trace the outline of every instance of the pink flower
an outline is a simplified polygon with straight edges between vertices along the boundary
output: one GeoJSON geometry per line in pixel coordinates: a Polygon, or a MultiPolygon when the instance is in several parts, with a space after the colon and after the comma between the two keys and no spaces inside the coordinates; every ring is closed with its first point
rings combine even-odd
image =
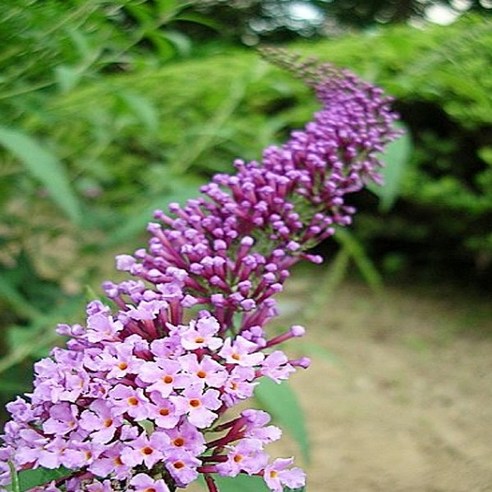
{"type": "Polygon", "coordinates": [[[271,418],[267,412],[253,409],[247,409],[240,414],[246,419],[246,425],[244,431],[244,436],[257,439],[266,444],[280,439],[282,432],[278,427],[271,425],[267,426],[266,424],[270,422],[271,418]]]}
{"type": "Polygon", "coordinates": [[[143,300],[139,302],[138,306],[128,306],[129,309],[122,314],[123,318],[128,317],[134,320],[140,321],[143,320],[152,320],[159,314],[161,310],[165,310],[169,304],[165,301],[159,300],[155,300],[147,301],[143,300]]]}
{"type": "Polygon", "coordinates": [[[85,464],[86,458],[85,453],[69,446],[67,441],[60,437],[56,437],[49,441],[39,453],[38,463],[42,467],[50,469],[54,469],[63,466],[69,468],[75,469],[85,464]]]}
{"type": "Polygon", "coordinates": [[[140,473],[135,475],[130,482],[130,484],[135,492],[169,492],[169,488],[162,479],[155,480],[146,474],[140,473]]]}
{"type": "Polygon", "coordinates": [[[165,398],[158,392],[151,392],[150,397],[152,404],[148,406],[148,418],[154,421],[157,427],[165,429],[171,429],[175,427],[180,420],[180,416],[176,411],[174,404],[167,398],[165,398]]]}
{"type": "Polygon", "coordinates": [[[79,426],[90,433],[92,442],[104,444],[110,441],[113,437],[117,429],[121,426],[123,419],[120,415],[115,415],[112,408],[109,403],[103,400],[96,400],[81,414],[79,426]]]}
{"type": "Polygon", "coordinates": [[[105,477],[112,475],[117,479],[123,479],[127,477],[131,468],[131,467],[122,461],[122,453],[125,448],[124,444],[117,442],[106,449],[104,453],[99,456],[93,463],[89,465],[88,470],[92,473],[99,477],[105,477]]]}
{"type": "Polygon", "coordinates": [[[136,439],[127,443],[126,447],[122,451],[121,456],[121,460],[131,468],[143,463],[149,470],[158,462],[163,460],[164,456],[162,450],[169,444],[169,439],[165,433],[157,431],[151,434],[150,439],[143,433],[136,439]]]}
{"type": "Polygon", "coordinates": [[[181,450],[193,453],[197,457],[206,450],[205,439],[202,433],[193,425],[185,421],[176,428],[166,431],[166,433],[169,438],[169,453],[181,450]]]}
{"type": "Polygon", "coordinates": [[[222,348],[218,354],[229,364],[239,365],[243,367],[249,367],[257,365],[262,362],[265,356],[260,352],[255,352],[258,348],[256,344],[239,335],[233,341],[230,337],[226,339],[222,348]]]}
{"type": "Polygon", "coordinates": [[[179,451],[166,458],[166,467],[173,478],[180,487],[184,487],[196,479],[198,475],[197,467],[201,465],[201,461],[199,460],[192,454],[185,451],[179,451]]]}
{"type": "Polygon", "coordinates": [[[220,388],[224,383],[229,375],[222,365],[215,361],[210,356],[204,355],[199,362],[197,355],[195,354],[187,354],[179,357],[179,362],[184,371],[190,375],[190,385],[206,385],[210,387],[220,388]]]}
{"type": "Polygon", "coordinates": [[[173,392],[175,388],[184,388],[187,382],[187,378],[181,374],[181,364],[177,361],[162,358],[158,358],[156,362],[144,362],[138,375],[138,379],[147,385],[146,390],[150,392],[152,391],[156,391],[160,393],[163,398],[167,397],[173,392]]]}
{"type": "Polygon", "coordinates": [[[134,374],[138,373],[143,361],[133,355],[133,346],[127,343],[119,343],[117,344],[109,345],[95,360],[91,368],[97,370],[108,371],[106,378],[121,378],[129,374],[134,374]]]}
{"type": "Polygon", "coordinates": [[[227,461],[216,465],[217,471],[222,475],[233,477],[238,475],[242,471],[251,475],[259,472],[264,468],[268,461],[268,457],[264,451],[261,441],[254,439],[242,439],[237,445],[228,447],[227,457],[227,461]]]}
{"type": "Polygon", "coordinates": [[[15,401],[11,402],[6,405],[6,409],[14,416],[18,422],[28,422],[34,419],[34,413],[31,404],[25,401],[23,398],[17,397],[15,401]]]}
{"type": "Polygon", "coordinates": [[[288,468],[293,464],[293,458],[285,459],[281,459],[277,459],[271,464],[265,467],[263,477],[268,487],[274,492],[282,492],[286,486],[292,489],[300,488],[305,485],[305,474],[301,469],[296,467],[292,468],[288,468]]]}
{"type": "Polygon", "coordinates": [[[175,405],[178,413],[187,415],[189,422],[199,428],[204,428],[209,426],[217,418],[217,414],[212,410],[217,410],[222,404],[219,398],[219,391],[212,389],[204,390],[199,386],[191,386],[183,391],[182,395],[178,396],[170,396],[171,400],[175,405]]]}
{"type": "Polygon", "coordinates": [[[285,353],[277,349],[266,357],[261,364],[261,374],[268,377],[277,383],[278,383],[289,378],[292,373],[296,370],[290,363],[285,353]]]}
{"type": "Polygon", "coordinates": [[[223,342],[221,338],[212,336],[218,333],[220,326],[217,320],[211,316],[207,316],[198,319],[197,321],[191,321],[188,329],[183,332],[181,340],[182,346],[187,350],[194,350],[207,347],[211,350],[216,350],[221,346],[223,342]]]}
{"type": "MultiPolygon", "coordinates": [[[[15,457],[15,461],[22,466],[31,463],[38,463],[42,452],[44,452],[45,445],[49,442],[47,437],[43,437],[41,433],[39,433],[33,429],[28,428],[21,431],[17,437],[16,442],[18,449],[15,457]]],[[[9,431],[9,427],[6,425],[6,431],[9,431]]]]}
{"type": "Polygon", "coordinates": [[[109,403],[113,406],[115,415],[120,415],[126,413],[136,420],[143,420],[147,418],[149,413],[149,409],[148,407],[149,401],[140,387],[136,389],[122,384],[118,384],[110,391],[109,395],[111,403],[109,403]]]}
{"type": "Polygon", "coordinates": [[[226,405],[230,407],[240,400],[243,400],[252,396],[255,387],[258,383],[253,381],[255,377],[255,372],[253,368],[247,367],[236,366],[231,372],[224,386],[224,391],[222,398],[226,405]]]}
{"type": "Polygon", "coordinates": [[[86,488],[87,492],[113,492],[114,490],[109,480],[104,480],[103,482],[99,482],[87,485],[86,488]]]}
{"type": "Polygon", "coordinates": [[[78,409],[76,405],[71,405],[68,403],[63,402],[52,406],[49,412],[50,416],[43,424],[43,431],[48,434],[64,435],[72,431],[78,427],[78,409]]]}
{"type": "MultiPolygon", "coordinates": [[[[116,340],[120,331],[123,329],[123,324],[119,321],[115,321],[105,310],[101,309],[101,310],[89,316],[87,320],[87,341],[94,343],[106,340],[116,340]]],[[[94,301],[94,303],[99,301],[94,301]]]]}

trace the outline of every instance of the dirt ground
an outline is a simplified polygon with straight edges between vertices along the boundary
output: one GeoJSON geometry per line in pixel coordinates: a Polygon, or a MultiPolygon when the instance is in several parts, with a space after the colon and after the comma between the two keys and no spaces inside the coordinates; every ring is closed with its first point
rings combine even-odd
{"type": "MultiPolygon", "coordinates": [[[[309,492],[492,492],[492,306],[484,300],[471,299],[449,288],[388,287],[382,297],[374,296],[366,286],[355,283],[345,283],[328,298],[325,306],[304,323],[308,329],[306,343],[321,346],[332,354],[333,360],[314,356],[312,367],[293,376],[291,384],[297,392],[307,417],[312,453],[311,463],[305,465],[309,492]]],[[[281,302],[284,322],[297,323],[310,302],[310,294],[318,285],[311,275],[293,279],[281,302]]],[[[295,445],[283,438],[283,444],[276,450],[282,455],[300,455],[295,445]]]]}

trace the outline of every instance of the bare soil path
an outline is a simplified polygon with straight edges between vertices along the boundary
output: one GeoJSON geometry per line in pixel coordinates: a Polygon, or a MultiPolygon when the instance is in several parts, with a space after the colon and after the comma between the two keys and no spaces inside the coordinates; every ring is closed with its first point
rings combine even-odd
{"type": "MultiPolygon", "coordinates": [[[[334,361],[316,357],[311,368],[294,376],[291,383],[298,393],[307,418],[312,450],[312,462],[305,466],[309,476],[308,491],[313,492],[492,492],[492,307],[483,300],[466,299],[460,293],[446,288],[432,289],[387,288],[383,296],[375,297],[365,285],[345,283],[330,296],[324,307],[308,324],[307,342],[324,348],[336,357],[334,361]]],[[[315,277],[302,275],[293,279],[281,302],[284,323],[296,323],[318,285],[315,277]]],[[[299,454],[294,444],[284,439],[278,451],[283,455],[299,454]]]]}

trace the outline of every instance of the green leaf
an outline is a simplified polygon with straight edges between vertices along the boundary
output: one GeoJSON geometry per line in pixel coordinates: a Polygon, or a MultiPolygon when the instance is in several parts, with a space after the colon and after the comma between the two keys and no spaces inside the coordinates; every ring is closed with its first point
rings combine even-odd
{"type": "MultiPolygon", "coordinates": [[[[263,479],[257,476],[239,475],[238,476],[229,478],[217,476],[214,476],[214,479],[219,488],[220,492],[267,492],[270,490],[266,485],[263,479]]],[[[305,492],[306,488],[298,489],[293,489],[285,488],[283,492],[305,492]]]]}
{"type": "Polygon", "coordinates": [[[30,323],[21,327],[11,326],[8,330],[8,343],[10,346],[10,351],[0,358],[0,374],[4,372],[32,355],[40,355],[45,356],[48,350],[55,342],[60,340],[60,336],[52,327],[62,319],[74,317],[74,313],[78,313],[82,300],[78,295],[64,301],[50,312],[45,315],[41,315],[37,317],[30,323]],[[10,345],[16,338],[23,342],[10,345]],[[21,329],[24,333],[24,337],[20,334],[21,329]]]}
{"type": "Polygon", "coordinates": [[[262,478],[254,476],[240,475],[232,478],[227,478],[218,476],[214,478],[219,488],[220,492],[268,492],[268,488],[262,478]]]}
{"type": "Polygon", "coordinates": [[[298,444],[304,459],[307,463],[310,458],[309,445],[309,441],[303,412],[298,402],[297,396],[286,382],[278,384],[269,379],[264,378],[255,390],[255,395],[261,404],[272,416],[282,429],[286,429],[298,444]]]}
{"type": "Polygon", "coordinates": [[[19,160],[30,173],[35,178],[45,186],[52,198],[68,217],[75,223],[80,224],[81,220],[81,214],[79,201],[70,184],[67,171],[58,158],[47,150],[32,137],[19,130],[9,129],[4,127],[0,127],[0,145],[2,145],[19,159],[19,160]]]}
{"type": "Polygon", "coordinates": [[[381,293],[383,288],[383,280],[381,275],[376,267],[366,252],[364,247],[355,237],[355,236],[345,229],[338,228],[334,237],[354,261],[361,274],[375,293],[381,293]]]}
{"type": "Polygon", "coordinates": [[[225,27],[222,24],[215,20],[211,18],[204,15],[198,13],[190,12],[189,13],[185,13],[177,15],[174,20],[186,21],[191,22],[205,26],[210,28],[218,32],[225,27]]]}
{"type": "Polygon", "coordinates": [[[349,265],[350,255],[347,248],[341,248],[327,269],[325,268],[321,275],[318,273],[317,289],[312,293],[310,301],[303,310],[302,315],[305,322],[311,321],[320,316],[325,308],[329,298],[344,279],[347,273],[349,265]]]}
{"type": "Polygon", "coordinates": [[[341,363],[340,359],[332,352],[319,345],[315,343],[299,343],[298,346],[299,350],[302,350],[302,353],[310,357],[315,357],[334,365],[340,365],[341,363]]]}
{"type": "Polygon", "coordinates": [[[145,97],[131,91],[124,91],[118,95],[130,111],[135,115],[151,134],[156,134],[159,127],[159,119],[155,108],[151,102],[145,97]]]}
{"type": "Polygon", "coordinates": [[[13,309],[20,317],[24,318],[35,319],[42,314],[30,303],[26,300],[23,296],[9,280],[6,276],[0,278],[0,299],[2,299],[8,303],[11,309],[13,309]]]}
{"type": "Polygon", "coordinates": [[[70,470],[62,467],[57,469],[52,469],[38,468],[30,470],[26,470],[15,473],[15,470],[12,474],[12,484],[6,487],[8,492],[23,492],[28,491],[32,488],[46,484],[54,480],[57,480],[74,473],[70,470]]]}
{"type": "Polygon", "coordinates": [[[381,211],[386,212],[390,210],[398,197],[406,168],[408,162],[412,151],[412,144],[408,129],[401,124],[399,126],[404,130],[404,134],[396,140],[392,142],[387,146],[386,151],[379,157],[386,164],[382,171],[384,182],[383,186],[370,185],[369,188],[380,198],[380,207],[381,211]]]}
{"type": "Polygon", "coordinates": [[[93,50],[90,41],[90,37],[85,33],[78,29],[71,27],[67,28],[67,32],[74,46],[77,50],[80,56],[83,60],[87,60],[93,58],[93,50]]]}
{"type": "Polygon", "coordinates": [[[55,68],[55,78],[57,82],[61,92],[68,92],[77,86],[82,76],[82,73],[79,68],[73,66],[67,65],[62,65],[55,68]]]}
{"type": "Polygon", "coordinates": [[[173,184],[173,190],[143,207],[140,211],[136,211],[121,227],[117,227],[111,234],[106,245],[111,246],[123,242],[145,230],[146,224],[152,220],[152,214],[154,210],[159,209],[166,210],[166,205],[172,202],[177,202],[182,203],[188,199],[195,197],[199,186],[203,184],[203,180],[197,178],[192,175],[174,178],[170,175],[170,180],[173,184]]]}
{"type": "Polygon", "coordinates": [[[0,392],[3,394],[15,395],[19,394],[24,393],[30,389],[29,386],[22,382],[9,378],[8,380],[0,378],[0,392]]]}
{"type": "Polygon", "coordinates": [[[178,53],[182,56],[186,56],[190,54],[192,45],[191,46],[191,41],[189,37],[177,31],[171,30],[165,30],[161,35],[169,41],[174,47],[178,53]]]}

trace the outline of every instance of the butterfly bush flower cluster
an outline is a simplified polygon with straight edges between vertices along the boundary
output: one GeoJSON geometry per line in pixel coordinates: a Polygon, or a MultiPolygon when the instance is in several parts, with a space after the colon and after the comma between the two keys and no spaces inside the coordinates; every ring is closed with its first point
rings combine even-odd
{"type": "Polygon", "coordinates": [[[317,262],[321,259],[305,251],[334,233],[336,227],[349,225],[354,209],[345,203],[345,195],[360,190],[367,180],[378,180],[378,154],[397,134],[392,125],[396,117],[382,91],[351,74],[326,65],[301,64],[280,55],[277,61],[288,65],[314,87],[323,107],[303,130],[293,132],[286,144],[267,148],[260,162],[235,161],[235,175],[219,174],[201,190],[201,196],[182,205],[170,204],[169,213],[155,211],[155,221],[147,225],[151,237],[147,248],[116,258],[117,268],[129,274],[129,279],[119,283],[105,282],[104,289],[109,302],[93,301],[88,304],[85,325],[59,325],[58,332],[68,337],[66,348],[54,348],[49,357],[35,364],[34,391],[6,406],[13,417],[5,426],[0,456],[0,485],[10,483],[9,463],[18,471],[36,468],[67,469],[61,477],[35,490],[104,492],[111,491],[167,492],[185,487],[202,475],[210,491],[218,491],[214,477],[244,474],[262,476],[268,488],[276,492],[305,485],[305,475],[290,459],[269,459],[264,446],[280,438],[281,431],[269,423],[270,417],[265,411],[250,409],[229,416],[231,408],[253,396],[255,387],[263,377],[280,383],[297,369],[309,366],[308,358],[291,359],[278,345],[304,334],[304,327],[295,325],[280,335],[270,336],[264,326],[277,312],[274,297],[282,288],[292,266],[302,258],[317,262]]]}

